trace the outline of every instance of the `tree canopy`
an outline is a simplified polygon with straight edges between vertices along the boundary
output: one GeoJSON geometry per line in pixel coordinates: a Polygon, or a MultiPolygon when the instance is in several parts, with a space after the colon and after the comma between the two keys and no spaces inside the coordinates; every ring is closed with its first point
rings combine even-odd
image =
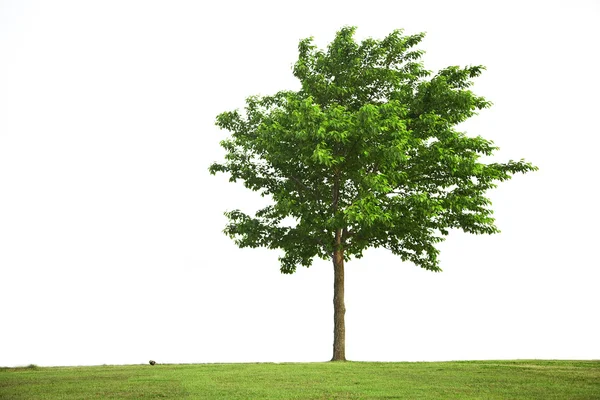
{"type": "Polygon", "coordinates": [[[241,247],[264,247],[283,250],[280,272],[293,273],[298,266],[310,266],[315,257],[331,260],[337,250],[346,261],[353,257],[361,257],[367,248],[382,247],[422,268],[440,272],[437,245],[454,228],[477,234],[492,234],[497,232],[487,191],[517,172],[523,173],[538,169],[523,160],[485,163],[481,156],[491,156],[497,148],[493,142],[480,136],[468,136],[456,126],[492,103],[470,91],[473,81],[485,68],[481,66],[447,67],[434,74],[424,68],[421,58],[424,52],[415,48],[425,34],[405,35],[398,29],[381,40],[367,39],[359,43],[354,40],[355,27],[343,27],[325,50],[316,48],[311,37],[300,41],[298,59],[292,71],[302,84],[299,91],[284,90],[269,96],[249,96],[244,110],[224,112],[217,117],[216,125],[232,134],[220,143],[226,151],[225,161],[211,164],[210,173],[227,172],[232,182],[241,181],[248,188],[270,199],[267,205],[251,216],[237,210],[225,212],[229,222],[224,231],[241,247]]]}

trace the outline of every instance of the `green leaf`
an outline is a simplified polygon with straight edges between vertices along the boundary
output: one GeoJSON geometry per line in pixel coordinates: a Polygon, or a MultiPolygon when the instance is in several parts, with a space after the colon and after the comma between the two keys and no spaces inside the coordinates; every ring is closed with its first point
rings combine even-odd
{"type": "Polygon", "coordinates": [[[473,80],[486,69],[482,66],[449,66],[434,74],[424,68],[421,59],[424,52],[416,47],[425,34],[406,35],[398,29],[381,40],[369,38],[357,43],[354,38],[356,27],[343,27],[325,49],[317,49],[311,37],[300,41],[293,73],[300,81],[301,89],[297,91],[282,91],[270,96],[249,96],[245,109],[225,112],[217,116],[216,125],[230,134],[220,143],[225,152],[224,160],[209,165],[210,174],[227,173],[231,182],[241,181],[248,189],[258,192],[269,200],[269,205],[250,216],[238,210],[227,212],[228,223],[224,231],[241,247],[263,247],[282,250],[281,269],[282,273],[293,273],[298,266],[310,266],[314,257],[331,258],[334,250],[343,249],[344,259],[360,258],[368,247],[385,247],[404,260],[433,271],[441,271],[436,246],[453,228],[476,234],[498,233],[487,191],[516,173],[535,171],[536,167],[524,160],[486,163],[479,157],[493,155],[498,148],[489,140],[459,132],[456,126],[492,104],[471,91],[473,80]]]}

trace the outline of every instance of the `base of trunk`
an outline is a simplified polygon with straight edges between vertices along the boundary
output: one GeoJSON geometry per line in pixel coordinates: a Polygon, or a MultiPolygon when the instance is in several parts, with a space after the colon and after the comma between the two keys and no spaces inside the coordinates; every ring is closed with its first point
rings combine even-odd
{"type": "Polygon", "coordinates": [[[343,251],[339,249],[334,252],[333,260],[334,270],[334,297],[333,301],[334,309],[334,333],[333,354],[332,361],[346,361],[345,352],[345,311],[346,313],[344,298],[344,266],[343,251]]]}

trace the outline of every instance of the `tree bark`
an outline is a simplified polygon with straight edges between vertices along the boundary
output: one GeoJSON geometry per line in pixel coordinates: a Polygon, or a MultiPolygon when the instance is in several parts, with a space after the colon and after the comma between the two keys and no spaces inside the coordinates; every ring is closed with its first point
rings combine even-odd
{"type": "Polygon", "coordinates": [[[345,352],[345,316],[344,287],[344,264],[343,249],[341,241],[341,230],[336,231],[336,245],[333,256],[334,274],[334,296],[333,300],[334,306],[334,333],[333,354],[332,361],[346,361],[345,352]]]}

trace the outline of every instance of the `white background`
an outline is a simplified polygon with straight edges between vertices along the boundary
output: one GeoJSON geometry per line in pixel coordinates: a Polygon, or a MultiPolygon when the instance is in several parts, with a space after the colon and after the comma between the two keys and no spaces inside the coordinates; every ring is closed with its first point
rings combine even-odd
{"type": "Polygon", "coordinates": [[[450,65],[482,64],[488,68],[473,89],[496,104],[463,126],[470,135],[481,135],[499,144],[498,160],[525,158],[541,168],[539,172],[517,176],[490,193],[501,235],[473,236],[454,231],[440,247],[443,273],[435,274],[403,262],[384,250],[367,250],[364,258],[347,263],[347,353],[348,359],[394,361],[537,358],[552,359],[600,359],[598,228],[598,140],[600,5],[597,1],[302,1],[50,1],[0,0],[0,366],[146,363],[150,358],[164,363],[322,361],[332,358],[332,263],[321,261],[290,276],[280,274],[276,251],[239,249],[223,233],[225,210],[258,208],[261,198],[221,176],[209,176],[207,167],[224,156],[218,144],[227,134],[214,126],[216,114],[243,106],[246,96],[299,88],[291,72],[300,39],[311,36],[323,48],[343,25],[358,25],[357,38],[381,38],[400,27],[408,34],[428,32],[421,45],[427,69],[434,70],[450,65]]]}

